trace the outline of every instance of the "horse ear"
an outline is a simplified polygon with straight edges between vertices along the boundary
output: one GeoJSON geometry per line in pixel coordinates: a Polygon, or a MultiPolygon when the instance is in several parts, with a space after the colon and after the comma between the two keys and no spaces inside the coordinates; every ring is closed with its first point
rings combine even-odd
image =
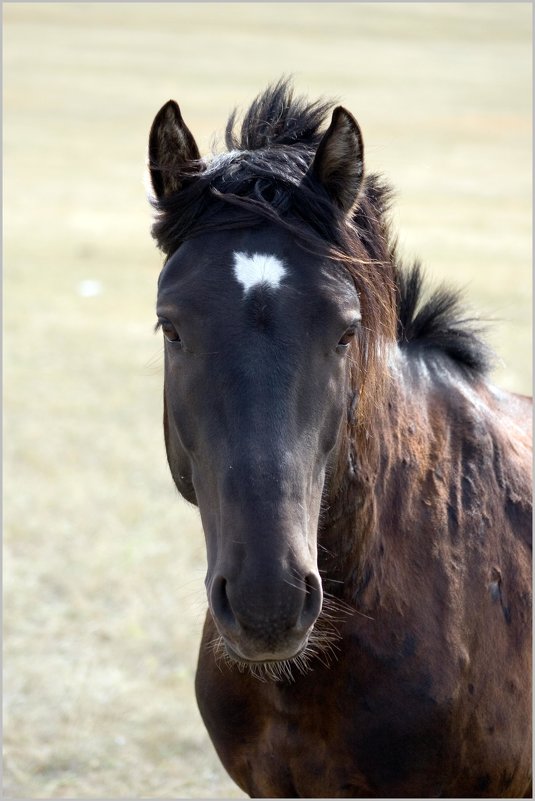
{"type": "Polygon", "coordinates": [[[364,163],[363,159],[364,151],[362,136],[358,124],[352,115],[340,105],[334,109],[330,125],[319,144],[312,166],[312,174],[324,187],[333,201],[345,212],[349,212],[356,202],[363,179],[364,163]]]}
{"type": "Polygon", "coordinates": [[[158,112],[153,122],[149,137],[149,165],[152,183],[157,199],[181,189],[181,176],[186,168],[193,162],[200,160],[200,154],[194,138],[184,122],[178,105],[174,100],[170,100],[158,112]]]}

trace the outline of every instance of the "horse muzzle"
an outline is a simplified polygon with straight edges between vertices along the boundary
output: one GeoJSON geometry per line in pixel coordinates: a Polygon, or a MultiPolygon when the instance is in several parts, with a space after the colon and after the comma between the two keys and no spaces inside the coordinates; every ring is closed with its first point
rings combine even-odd
{"type": "Polygon", "coordinates": [[[309,635],[320,613],[322,605],[322,593],[321,582],[317,573],[309,572],[304,578],[298,579],[294,574],[271,581],[261,577],[253,581],[230,581],[222,575],[216,575],[210,583],[208,593],[210,609],[217,628],[222,638],[229,656],[236,661],[258,662],[282,661],[295,658],[306,648],[309,635]]]}

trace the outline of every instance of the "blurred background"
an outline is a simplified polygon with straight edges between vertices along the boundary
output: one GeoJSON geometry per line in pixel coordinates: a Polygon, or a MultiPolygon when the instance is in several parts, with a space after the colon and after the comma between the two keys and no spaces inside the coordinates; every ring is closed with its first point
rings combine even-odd
{"type": "Polygon", "coordinates": [[[160,336],[153,335],[155,288],[162,259],[150,237],[151,213],[142,187],[148,131],[155,113],[166,100],[175,97],[204,154],[235,104],[244,108],[267,83],[293,73],[297,92],[335,97],[355,114],[364,132],[368,169],[382,171],[396,188],[395,220],[404,254],[421,257],[433,284],[446,280],[465,288],[470,307],[494,322],[489,336],[500,357],[494,380],[509,390],[531,393],[531,4],[499,3],[292,4],[16,3],[4,3],[4,525],[4,796],[18,798],[243,797],[219,765],[197,712],[192,684],[204,611],[204,540],[196,512],[177,496],[167,471],[161,426],[162,352],[160,336]]]}

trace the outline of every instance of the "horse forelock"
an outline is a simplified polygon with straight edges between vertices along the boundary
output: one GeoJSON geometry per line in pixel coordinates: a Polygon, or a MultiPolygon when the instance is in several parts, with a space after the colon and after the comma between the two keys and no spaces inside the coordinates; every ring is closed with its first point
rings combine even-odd
{"type": "Polygon", "coordinates": [[[319,100],[311,103],[305,96],[295,97],[290,79],[282,78],[257,96],[243,116],[240,126],[238,122],[238,109],[234,109],[228,120],[225,133],[225,142],[229,150],[255,150],[278,145],[304,146],[315,149],[319,143],[326,127],[327,116],[335,104],[333,100],[319,100]]]}

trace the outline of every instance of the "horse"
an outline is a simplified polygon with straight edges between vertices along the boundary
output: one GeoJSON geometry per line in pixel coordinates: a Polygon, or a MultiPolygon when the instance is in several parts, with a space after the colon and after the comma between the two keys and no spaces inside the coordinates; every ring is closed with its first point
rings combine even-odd
{"type": "Polygon", "coordinates": [[[381,175],[365,173],[363,137],[353,114],[332,102],[297,96],[291,82],[283,78],[258,95],[243,116],[232,111],[225,130],[226,150],[203,157],[174,100],[159,110],[150,129],[148,159],[155,213],[152,233],[165,258],[157,289],[157,326],[164,338],[163,426],[168,464],[179,494],[199,508],[206,541],[208,605],[195,680],[196,702],[216,752],[232,779],[251,797],[527,797],[531,795],[531,400],[493,387],[488,376],[494,360],[477,321],[466,316],[459,293],[444,287],[428,292],[420,263],[403,264],[391,228],[391,190],[381,175]]]}

